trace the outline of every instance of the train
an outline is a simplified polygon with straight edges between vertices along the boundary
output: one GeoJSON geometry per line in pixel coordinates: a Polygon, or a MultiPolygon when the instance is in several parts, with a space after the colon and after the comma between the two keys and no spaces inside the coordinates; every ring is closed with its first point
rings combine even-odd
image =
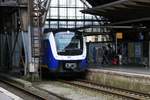
{"type": "Polygon", "coordinates": [[[76,34],[79,32],[67,31],[60,31],[56,32],[49,32],[44,34],[43,45],[44,43],[43,48],[44,54],[43,61],[44,65],[46,65],[49,71],[49,72],[58,73],[80,72],[80,73],[85,71],[86,70],[88,65],[87,60],[87,51],[85,37],[81,36],[83,35],[76,34]]]}

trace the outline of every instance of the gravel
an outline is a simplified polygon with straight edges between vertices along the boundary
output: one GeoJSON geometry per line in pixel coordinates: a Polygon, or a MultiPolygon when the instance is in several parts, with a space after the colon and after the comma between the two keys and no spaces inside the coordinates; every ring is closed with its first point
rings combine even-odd
{"type": "Polygon", "coordinates": [[[83,89],[73,86],[63,83],[55,81],[46,81],[48,82],[43,82],[36,84],[36,86],[42,89],[44,89],[51,92],[55,93],[61,96],[66,97],[69,99],[76,100],[125,100],[125,99],[111,95],[103,94],[105,93],[100,93],[98,92],[85,89],[83,89]]]}

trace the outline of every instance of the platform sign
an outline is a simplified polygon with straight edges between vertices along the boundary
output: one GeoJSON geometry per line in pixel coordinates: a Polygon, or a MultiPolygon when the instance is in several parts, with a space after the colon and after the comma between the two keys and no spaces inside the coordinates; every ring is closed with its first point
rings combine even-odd
{"type": "Polygon", "coordinates": [[[123,33],[121,32],[117,32],[116,34],[116,38],[119,39],[123,39],[123,33]]]}

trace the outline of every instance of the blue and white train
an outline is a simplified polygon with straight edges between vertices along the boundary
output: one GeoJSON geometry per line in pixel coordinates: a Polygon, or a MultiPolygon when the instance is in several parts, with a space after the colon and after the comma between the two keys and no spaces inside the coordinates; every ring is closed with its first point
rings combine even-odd
{"type": "Polygon", "coordinates": [[[64,32],[55,32],[57,33],[50,32],[45,34],[44,37],[44,65],[45,63],[50,71],[51,72],[84,72],[87,68],[87,54],[85,38],[80,35],[78,35],[74,32],[66,31],[62,31],[64,32]]]}

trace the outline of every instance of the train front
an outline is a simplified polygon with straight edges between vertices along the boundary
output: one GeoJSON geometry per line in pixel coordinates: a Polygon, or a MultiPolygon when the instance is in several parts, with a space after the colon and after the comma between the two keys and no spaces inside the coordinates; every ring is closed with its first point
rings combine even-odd
{"type": "MultiPolygon", "coordinates": [[[[87,67],[87,62],[86,55],[87,57],[86,47],[85,38],[80,35],[78,35],[74,32],[66,31],[68,32],[58,32],[54,34],[55,33],[50,33],[49,35],[50,49],[52,50],[48,50],[51,52],[51,58],[49,55],[49,61],[48,66],[51,71],[58,72],[84,72],[87,67]]],[[[50,54],[49,52],[48,54],[50,54]]]]}

